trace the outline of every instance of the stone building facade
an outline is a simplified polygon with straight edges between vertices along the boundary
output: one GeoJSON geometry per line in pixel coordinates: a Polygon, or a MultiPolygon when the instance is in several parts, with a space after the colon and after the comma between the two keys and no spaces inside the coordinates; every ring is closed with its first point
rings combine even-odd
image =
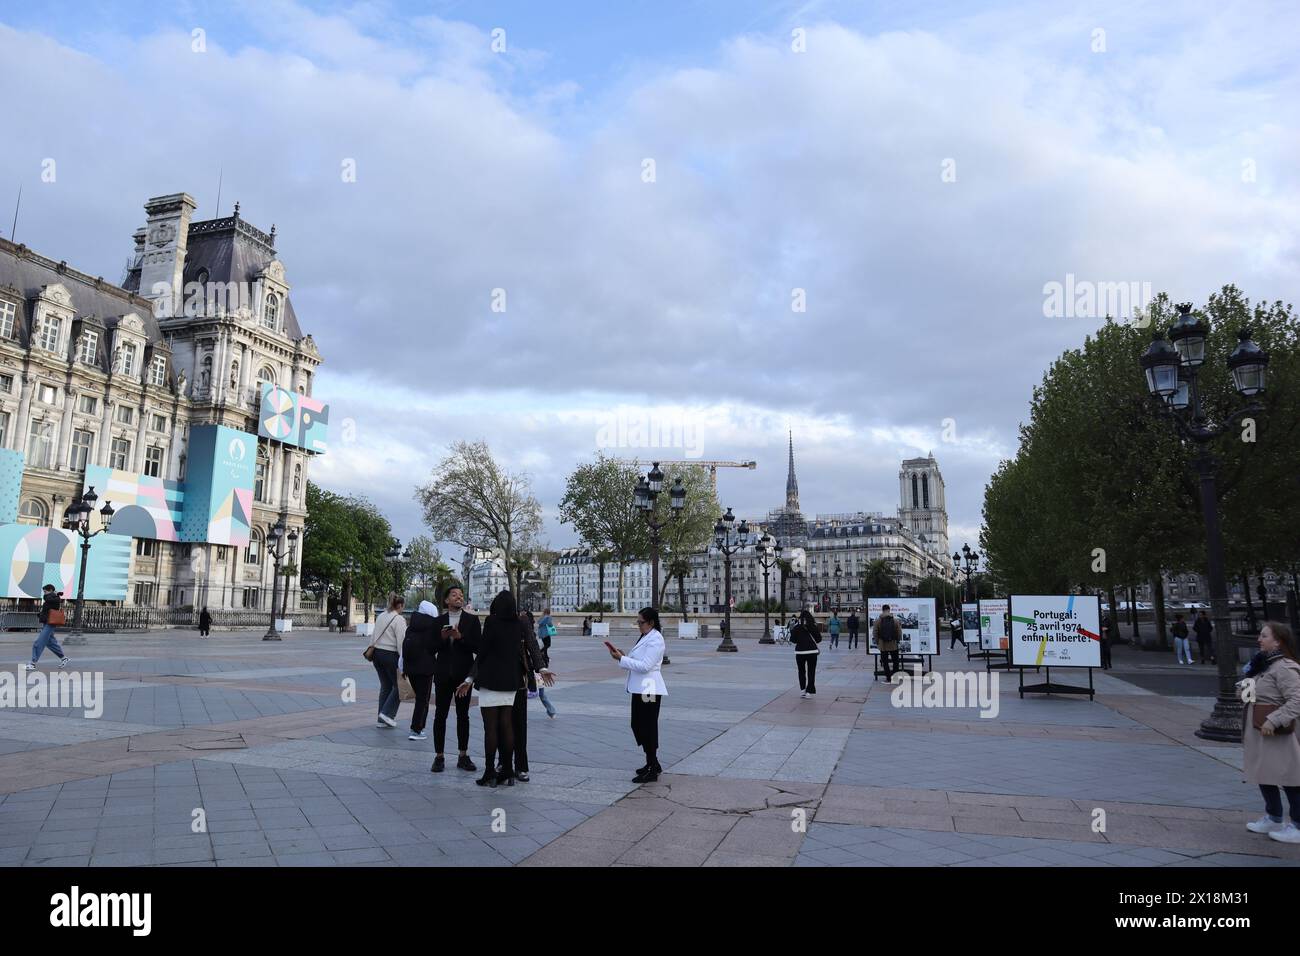
{"type": "MultiPolygon", "coordinates": [[[[156,197],[145,203],[146,222],[134,235],[134,254],[120,287],[18,245],[0,240],[0,446],[25,452],[19,522],[58,527],[68,507],[81,492],[87,464],[184,482],[190,428],[207,423],[257,434],[261,382],[272,382],[310,396],[321,357],[310,335],[302,333],[289,297],[290,285],[274,247],[275,229],[266,234],[241,218],[237,204],[231,217],[194,222],[195,199],[185,193],[156,197]]],[[[310,454],[300,448],[258,439],[252,535],[247,547],[135,539],[126,605],[149,606],[270,609],[273,571],[266,549],[266,530],[279,519],[302,535],[310,454]]],[[[290,578],[288,608],[299,607],[298,579],[290,578]]]]}

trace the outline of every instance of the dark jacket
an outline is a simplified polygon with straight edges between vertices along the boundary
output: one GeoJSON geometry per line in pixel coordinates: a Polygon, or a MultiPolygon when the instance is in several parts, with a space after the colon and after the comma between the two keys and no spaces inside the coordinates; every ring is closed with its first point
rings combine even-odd
{"type": "Polygon", "coordinates": [[[792,642],[795,646],[795,654],[819,653],[818,645],[820,638],[816,624],[810,627],[805,623],[801,621],[791,628],[789,635],[792,642]]]}
{"type": "Polygon", "coordinates": [[[480,638],[478,654],[473,665],[472,679],[475,686],[496,691],[519,690],[523,685],[523,671],[527,644],[526,639],[527,627],[515,618],[504,618],[489,614],[480,638]]]}
{"type": "Polygon", "coordinates": [[[38,615],[38,619],[41,624],[48,624],[48,619],[49,611],[61,608],[62,601],[57,592],[46,592],[43,597],[42,606],[38,615]]]}
{"type": "Polygon", "coordinates": [[[1182,621],[1176,621],[1171,627],[1171,631],[1176,638],[1187,638],[1189,634],[1186,623],[1182,621]]]}
{"type": "Polygon", "coordinates": [[[411,615],[407,628],[402,651],[403,673],[421,675],[434,675],[437,659],[437,640],[438,632],[435,628],[437,619],[430,615],[417,611],[411,615]]]}
{"type": "Polygon", "coordinates": [[[212,620],[211,614],[206,610],[201,611],[199,617],[199,626],[205,629],[210,628],[212,620]]]}
{"type": "Polygon", "coordinates": [[[458,684],[464,681],[472,669],[481,639],[481,627],[478,617],[466,611],[462,611],[459,623],[460,639],[456,640],[443,636],[442,629],[449,624],[449,612],[443,612],[434,622],[433,652],[436,658],[432,672],[436,680],[451,680],[458,684]]]}
{"type": "Polygon", "coordinates": [[[532,623],[527,617],[521,615],[521,622],[524,626],[524,640],[522,646],[521,665],[521,686],[530,691],[536,691],[537,687],[535,674],[549,665],[547,650],[539,645],[532,623]]]}
{"type": "Polygon", "coordinates": [[[1207,618],[1197,617],[1193,624],[1193,628],[1197,636],[1198,641],[1203,642],[1209,641],[1212,637],[1213,633],[1213,623],[1207,618]]]}
{"type": "Polygon", "coordinates": [[[847,625],[850,632],[854,632],[859,631],[860,621],[856,614],[851,614],[848,619],[847,625]]]}

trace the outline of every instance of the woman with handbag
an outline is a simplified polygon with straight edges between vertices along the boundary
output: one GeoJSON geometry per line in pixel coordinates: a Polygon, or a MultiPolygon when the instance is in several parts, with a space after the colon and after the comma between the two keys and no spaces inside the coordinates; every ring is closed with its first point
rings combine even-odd
{"type": "Polygon", "coordinates": [[[1244,735],[1244,770],[1249,781],[1258,784],[1265,801],[1265,815],[1246,825],[1251,832],[1264,833],[1280,842],[1300,845],[1300,734],[1296,734],[1296,723],[1300,713],[1300,664],[1294,635],[1287,625],[1269,621],[1262,627],[1258,641],[1260,652],[1253,660],[1246,680],[1240,683],[1246,705],[1244,735]],[[1280,789],[1286,793],[1291,819],[1284,822],[1280,789]]]}
{"type": "Polygon", "coordinates": [[[378,675],[380,683],[378,717],[377,726],[391,728],[396,727],[396,716],[400,701],[400,692],[398,684],[398,664],[405,637],[406,621],[402,613],[405,598],[395,595],[390,602],[388,610],[379,615],[375,623],[374,638],[363,653],[373,664],[378,675]]]}
{"type": "Polygon", "coordinates": [[[41,628],[32,648],[32,659],[26,666],[26,670],[31,671],[37,669],[37,662],[47,646],[60,658],[60,667],[65,669],[70,662],[55,637],[55,627],[65,624],[65,613],[61,608],[61,595],[51,584],[45,584],[43,591],[43,602],[38,617],[41,628]]]}

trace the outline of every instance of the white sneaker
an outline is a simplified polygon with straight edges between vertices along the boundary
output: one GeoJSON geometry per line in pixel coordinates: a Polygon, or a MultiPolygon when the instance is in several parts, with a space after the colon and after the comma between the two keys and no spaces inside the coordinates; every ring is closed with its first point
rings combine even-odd
{"type": "Polygon", "coordinates": [[[408,740],[415,741],[422,741],[428,739],[427,734],[422,732],[418,733],[413,732],[408,735],[408,740]]]}
{"type": "Polygon", "coordinates": [[[1287,825],[1280,821],[1274,821],[1266,814],[1257,820],[1247,823],[1247,829],[1256,833],[1271,833],[1275,831],[1283,830],[1287,825]]]}
{"type": "Polygon", "coordinates": [[[37,664],[33,662],[28,662],[25,666],[25,671],[33,671],[37,669],[37,664]]]}
{"type": "Polygon", "coordinates": [[[61,668],[65,668],[71,663],[69,658],[65,656],[66,657],[61,658],[59,666],[61,668]]]}
{"type": "Polygon", "coordinates": [[[805,699],[809,696],[808,695],[806,691],[805,691],[801,693],[801,698],[805,699]]]}
{"type": "Polygon", "coordinates": [[[397,726],[396,720],[385,715],[380,714],[378,717],[379,721],[388,727],[392,728],[397,726]]]}
{"type": "Polygon", "coordinates": [[[1271,839],[1281,842],[1291,844],[1300,844],[1300,830],[1293,822],[1288,822],[1285,826],[1279,829],[1271,831],[1268,834],[1271,839]]]}

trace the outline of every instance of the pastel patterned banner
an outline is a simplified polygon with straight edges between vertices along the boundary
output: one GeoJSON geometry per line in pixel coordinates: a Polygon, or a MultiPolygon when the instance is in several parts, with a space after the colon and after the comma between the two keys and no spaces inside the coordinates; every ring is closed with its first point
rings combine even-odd
{"type": "MultiPolygon", "coordinates": [[[[53,584],[68,600],[76,598],[81,558],[80,539],[76,534],[55,528],[35,527],[23,524],[0,524],[0,560],[9,566],[4,576],[4,597],[40,598],[45,584],[53,584]]],[[[91,539],[87,563],[85,599],[121,601],[126,598],[132,547],[131,539],[110,534],[100,534],[91,539]]]]}
{"type": "Polygon", "coordinates": [[[183,485],[179,482],[91,465],[86,468],[85,486],[94,487],[98,500],[91,522],[92,528],[99,528],[98,511],[106,500],[112,503],[114,511],[109,533],[130,537],[179,542],[185,494],[183,485]]]}
{"type": "Polygon", "coordinates": [[[259,436],[297,446],[314,453],[324,453],[327,445],[328,405],[314,398],[296,393],[269,382],[263,382],[259,418],[259,436]]]}
{"type": "Polygon", "coordinates": [[[239,546],[248,544],[253,509],[253,482],[256,457],[256,439],[253,435],[217,425],[194,426],[191,431],[180,540],[239,546]]]}
{"type": "Polygon", "coordinates": [[[23,473],[24,457],[23,452],[0,448],[0,523],[12,523],[17,521],[23,473]]]}

